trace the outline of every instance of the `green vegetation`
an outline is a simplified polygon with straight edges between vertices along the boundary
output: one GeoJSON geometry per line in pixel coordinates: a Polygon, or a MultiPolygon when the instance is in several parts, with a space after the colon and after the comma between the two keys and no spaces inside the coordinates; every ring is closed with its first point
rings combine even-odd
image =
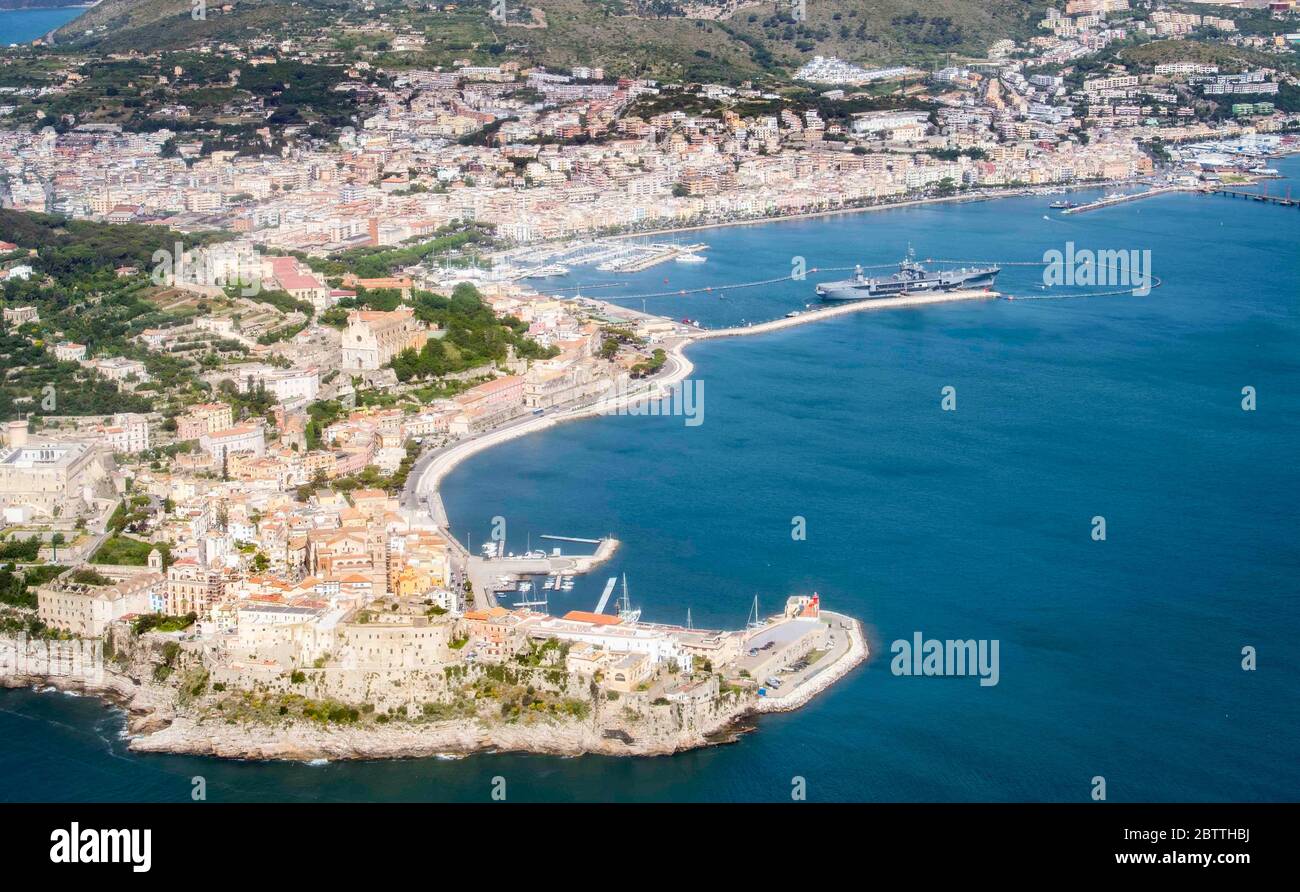
{"type": "Polygon", "coordinates": [[[169,641],[162,647],[162,662],[154,665],[153,678],[156,683],[164,683],[176,669],[176,662],[180,652],[180,647],[178,643],[173,641],[169,641]]]}
{"type": "Polygon", "coordinates": [[[340,492],[348,493],[358,489],[381,489],[393,496],[403,489],[410,470],[419,455],[420,446],[410,440],[406,444],[406,454],[393,474],[384,474],[377,466],[371,465],[356,474],[338,478],[327,483],[329,487],[340,492]]]}
{"type": "Polygon", "coordinates": [[[643,378],[654,374],[660,370],[665,364],[667,360],[667,353],[661,348],[655,348],[650,359],[636,364],[630,369],[630,375],[634,378],[643,378]]]}
{"type": "Polygon", "coordinates": [[[404,247],[367,247],[355,248],[337,255],[330,261],[325,262],[320,270],[326,274],[339,275],[345,271],[351,271],[361,279],[380,278],[396,275],[403,268],[417,264],[430,258],[459,252],[467,246],[488,242],[487,231],[477,226],[467,228],[447,227],[439,231],[434,238],[404,247]]]}
{"type": "Polygon", "coordinates": [[[35,534],[26,539],[10,538],[0,542],[0,561],[34,562],[39,558],[40,540],[35,534]]]}
{"type": "Polygon", "coordinates": [[[0,603],[10,606],[35,610],[37,605],[36,587],[54,578],[67,569],[65,566],[49,565],[27,568],[19,573],[11,562],[0,569],[0,603]]]}
{"type": "Polygon", "coordinates": [[[70,634],[48,627],[29,611],[23,611],[12,609],[1,609],[0,614],[0,634],[24,634],[33,639],[53,640],[58,639],[66,640],[72,637],[70,634]]]}
{"type": "Polygon", "coordinates": [[[526,336],[527,325],[515,317],[498,319],[473,286],[464,282],[455,288],[450,298],[419,291],[414,295],[413,304],[417,317],[446,331],[443,337],[429,339],[420,351],[409,349],[396,356],[391,364],[399,380],[423,379],[471,369],[506,360],[510,347],[519,358],[548,358],[559,353],[555,347],[544,348],[526,336]]]}
{"type": "Polygon", "coordinates": [[[313,450],[322,448],[323,443],[322,436],[325,429],[342,417],[346,413],[346,409],[341,403],[331,400],[322,400],[311,404],[308,408],[309,419],[305,429],[305,436],[307,448],[313,450]]]}
{"type": "MultiPolygon", "coordinates": [[[[382,0],[370,8],[347,0],[314,0],[309,5],[276,0],[242,0],[229,12],[192,20],[187,0],[107,0],[60,31],[60,42],[101,50],[179,50],[207,39],[240,43],[258,33],[320,41],[340,64],[365,59],[386,72],[408,67],[449,66],[464,58],[474,64],[495,64],[509,60],[561,69],[597,61],[613,74],[675,80],[736,82],[745,78],[779,78],[815,54],[831,55],[866,64],[938,59],[948,52],[979,56],[995,38],[1030,36],[1048,0],[933,0],[920,11],[905,0],[879,0],[870,4],[841,0],[807,4],[807,21],[795,22],[788,4],[769,2],[743,8],[724,21],[685,19],[680,0],[534,0],[521,7],[509,6],[511,23],[530,21],[534,9],[546,18],[546,28],[507,27],[488,16],[490,0],[465,0],[459,4],[413,6],[382,0]],[[390,35],[403,25],[423,33],[426,45],[413,51],[393,52],[390,35]],[[361,33],[351,27],[372,22],[382,12],[393,31],[361,33]],[[107,26],[87,38],[85,29],[107,26]]],[[[113,71],[97,73],[103,83],[113,82],[119,94],[93,103],[79,90],[79,104],[50,103],[47,112],[73,110],[97,120],[147,120],[148,101],[185,101],[194,92],[197,123],[210,126],[223,100],[260,99],[286,121],[338,126],[340,114],[330,90],[344,66],[281,62],[266,66],[264,79],[243,66],[237,85],[227,77],[233,62],[209,56],[205,63],[189,62],[179,83],[156,88],[157,100],[124,89],[127,82],[153,70],[140,60],[115,61],[113,71]]]]}
{"type": "Polygon", "coordinates": [[[72,363],[56,361],[51,353],[24,336],[0,331],[0,421],[29,415],[86,415],[119,412],[147,412],[151,405],[146,398],[120,390],[118,386],[72,363]]]}
{"type": "Polygon", "coordinates": [[[197,619],[197,614],[192,612],[182,616],[172,616],[161,614],[147,614],[139,617],[134,621],[133,630],[137,635],[150,631],[169,632],[183,631],[193,625],[197,619]]]}
{"type": "Polygon", "coordinates": [[[72,582],[84,585],[93,586],[107,586],[113,584],[113,580],[110,578],[89,567],[83,567],[77,569],[71,574],[70,578],[72,582]]]}
{"type": "Polygon", "coordinates": [[[143,566],[147,564],[149,554],[156,548],[162,553],[164,566],[171,564],[170,547],[167,543],[152,543],[116,533],[106,540],[90,559],[91,564],[143,566]]]}
{"type": "Polygon", "coordinates": [[[179,685],[179,691],[182,702],[186,702],[205,693],[207,689],[210,675],[206,669],[197,667],[186,671],[179,685]]]}
{"type": "Polygon", "coordinates": [[[1224,72],[1233,72],[1262,67],[1275,68],[1282,66],[1296,67],[1295,60],[1244,47],[1238,47],[1219,42],[1212,42],[1170,39],[1147,42],[1125,47],[1115,53],[1118,60],[1142,70],[1153,70],[1156,64],[1185,61],[1218,65],[1224,72]]]}
{"type": "Polygon", "coordinates": [[[0,300],[5,306],[30,305],[37,309],[40,321],[0,330],[0,418],[51,415],[81,415],[164,410],[173,402],[193,401],[204,391],[192,362],[180,354],[153,353],[132,339],[146,328],[171,326],[185,321],[185,316],[162,311],[148,297],[157,290],[148,278],[154,250],[172,250],[178,240],[190,248],[230,237],[222,234],[183,235],[157,226],[115,225],[69,220],[59,216],[0,210],[0,232],[23,248],[38,251],[29,261],[38,274],[26,280],[8,278],[0,289],[0,300]],[[114,384],[73,362],[58,362],[48,348],[51,342],[63,339],[87,345],[87,356],[119,356],[142,361],[150,380],[114,384]],[[135,267],[136,274],[118,276],[118,267],[135,267]]]}
{"type": "Polygon", "coordinates": [[[39,255],[31,261],[38,271],[48,274],[59,284],[84,286],[91,283],[102,287],[112,285],[116,279],[115,269],[124,266],[133,266],[141,270],[152,270],[154,252],[160,250],[172,251],[177,240],[189,248],[231,240],[233,233],[213,233],[184,234],[162,227],[139,224],[111,224],[69,219],[61,216],[0,209],[0,229],[5,239],[21,247],[39,249],[39,255]]]}

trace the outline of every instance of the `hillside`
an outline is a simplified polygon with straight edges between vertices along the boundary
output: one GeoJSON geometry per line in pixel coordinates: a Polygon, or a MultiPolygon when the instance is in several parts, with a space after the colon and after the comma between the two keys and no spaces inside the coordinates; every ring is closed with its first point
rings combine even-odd
{"type": "Polygon", "coordinates": [[[347,0],[313,0],[306,3],[282,0],[233,0],[208,3],[205,19],[193,19],[191,0],[105,0],[56,31],[56,40],[63,45],[71,43],[107,52],[170,50],[183,49],[208,40],[241,43],[255,38],[276,39],[282,36],[312,33],[325,29],[338,15],[352,6],[347,0]]]}
{"type": "Polygon", "coordinates": [[[657,0],[536,0],[512,9],[510,25],[496,22],[488,16],[489,0],[473,0],[450,7],[379,0],[372,11],[348,0],[234,0],[228,13],[211,3],[206,21],[192,20],[190,0],[107,0],[60,31],[60,40],[105,51],[180,49],[206,40],[239,43],[255,38],[296,37],[315,48],[340,49],[349,54],[378,50],[382,65],[447,65],[464,58],[480,63],[510,59],[556,67],[584,64],[601,65],[612,73],[676,79],[733,81],[765,74],[781,78],[815,55],[831,55],[866,64],[909,62],[935,65],[952,56],[981,56],[994,39],[1031,35],[1034,23],[1051,0],[933,0],[920,12],[911,0],[820,0],[807,4],[808,21],[793,22],[788,3],[763,2],[715,11],[722,19],[688,19],[679,14],[679,4],[657,0]],[[388,53],[381,33],[350,37],[348,30],[378,24],[385,32],[423,35],[424,48],[388,53]]]}

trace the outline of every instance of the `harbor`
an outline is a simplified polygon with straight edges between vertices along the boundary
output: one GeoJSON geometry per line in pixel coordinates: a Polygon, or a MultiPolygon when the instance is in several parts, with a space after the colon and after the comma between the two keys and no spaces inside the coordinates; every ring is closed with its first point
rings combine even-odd
{"type": "Polygon", "coordinates": [[[503,542],[493,540],[482,547],[479,554],[469,554],[466,559],[466,577],[472,588],[475,605],[481,609],[500,606],[513,607],[545,607],[546,592],[572,591],[574,577],[588,573],[610,560],[621,543],[611,535],[596,540],[574,537],[544,536],[543,538],[595,545],[595,551],[590,554],[563,554],[558,546],[548,553],[542,549],[528,550],[521,554],[507,553],[503,542]]]}
{"type": "MultiPolygon", "coordinates": [[[[842,680],[799,716],[764,718],[746,743],[672,760],[597,760],[513,755],[512,750],[575,752],[605,743],[564,728],[505,725],[452,737],[440,727],[394,723],[364,740],[371,755],[442,755],[441,760],[357,761],[355,732],[295,726],[301,748],[283,754],[337,759],[328,769],[288,763],[204,762],[207,777],[249,797],[353,797],[375,788],[412,801],[481,798],[491,776],[547,772],[538,789],[577,798],[672,799],[685,764],[698,757],[713,767],[697,779],[700,798],[788,799],[788,785],[768,783],[782,753],[808,751],[814,795],[833,801],[867,789],[871,798],[991,797],[1011,784],[1048,801],[1077,792],[1056,782],[1077,763],[1077,750],[1055,738],[1062,689],[1117,716],[1105,731],[1120,748],[1146,727],[1135,715],[1181,725],[1209,720],[1180,701],[1138,702],[1132,692],[1080,671],[1074,639],[1122,678],[1146,671],[1174,690],[1184,676],[1143,658],[1143,636],[1113,616],[1137,608],[1143,629],[1159,623],[1180,653],[1206,647],[1205,626],[1231,627],[1240,602],[1221,597],[1224,556],[1243,548],[1260,555],[1268,574],[1285,574],[1287,524],[1244,530],[1231,510],[1178,533],[1193,539],[1173,560],[1163,549],[1115,568],[1095,600],[1014,555],[1031,549],[1053,565],[1069,565],[1074,539],[1033,520],[1017,526],[1014,552],[959,533],[961,520],[989,510],[1033,519],[1051,512],[1046,480],[1123,505],[1133,524],[1159,531],[1169,504],[1151,496],[1149,481],[1232,497],[1244,484],[1270,515],[1286,515],[1286,429],[1253,424],[1240,435],[1259,460],[1238,468],[1247,478],[1217,485],[1202,464],[1241,446],[1186,438],[1186,430],[1217,423],[1222,412],[1203,395],[1220,386],[1212,372],[1241,357],[1214,264],[1196,236],[1214,229],[1236,261],[1246,265],[1260,238],[1291,276],[1285,226],[1295,215],[1276,215],[1280,231],[1250,232],[1264,204],[1178,198],[1116,207],[1105,216],[1131,228],[1147,222],[1151,246],[1180,274],[1173,288],[1140,308],[1140,318],[1101,302],[1076,302],[1065,312],[1011,313],[1016,304],[986,307],[1004,321],[974,327],[984,305],[872,318],[873,324],[793,330],[760,345],[720,342],[694,356],[713,397],[731,382],[766,396],[690,430],[661,424],[648,436],[630,438],[620,424],[589,424],[579,437],[548,437],[481,456],[448,481],[445,496],[458,529],[485,529],[492,515],[507,512],[517,529],[598,537],[610,528],[629,544],[615,555],[636,593],[655,591],[646,614],[677,619],[690,607],[712,627],[743,617],[749,592],[799,586],[797,564],[824,539],[818,517],[843,519],[836,536],[869,543],[905,528],[888,563],[860,560],[852,548],[827,548],[810,554],[824,563],[818,582],[834,593],[837,612],[862,617],[876,663],[842,680]],[[935,440],[932,412],[893,412],[879,425],[878,405],[868,401],[843,414],[844,377],[788,375],[812,349],[827,368],[854,369],[854,390],[866,397],[911,381],[940,383],[935,367],[962,369],[963,399],[976,391],[1012,400],[1056,394],[1045,371],[1058,366],[1095,372],[1069,378],[1077,388],[1098,379],[1129,382],[1085,401],[1035,399],[1011,419],[964,401],[959,412],[960,453],[935,440]],[[951,617],[969,615],[973,603],[1004,639],[1004,660],[1033,657],[1042,685],[1020,686],[1010,664],[999,688],[978,690],[957,679],[895,679],[889,672],[889,641],[902,629],[982,634],[951,617]],[[727,510],[738,486],[758,497],[753,509],[773,517],[790,501],[811,519],[811,541],[791,545],[786,527],[756,556],[751,533],[716,523],[715,505],[727,510]],[[1110,596],[1140,586],[1153,563],[1186,593],[1193,615],[1110,596]],[[882,512],[862,512],[864,482],[845,486],[844,472],[891,472],[882,512]],[[722,477],[711,458],[745,441],[756,472],[722,477]],[[885,712],[933,746],[900,751],[876,721],[885,712]],[[1025,732],[1011,737],[993,731],[981,706],[991,701],[1025,732]],[[1071,610],[1069,635],[1042,622],[1042,598],[1071,610]],[[793,458],[800,476],[763,491],[765,468],[793,458]],[[1062,431],[1105,460],[1100,466],[1068,460],[1062,431]],[[1146,406],[1170,399],[1183,411],[1133,416],[1133,388],[1146,406]],[[665,451],[685,470],[669,485],[644,486],[660,476],[665,451]],[[797,413],[836,421],[836,441],[822,435],[830,424],[790,425],[797,413]],[[954,723],[972,746],[949,752],[942,744],[954,723]],[[1033,449],[1008,449],[1002,433],[1009,422],[1033,449]],[[500,751],[454,762],[446,754],[485,745],[500,751]],[[1201,331],[1197,363],[1176,348],[1201,331]],[[935,780],[925,773],[940,758],[952,763],[952,774],[935,780]],[[696,541],[705,555],[683,555],[673,544],[696,541]],[[518,485],[539,466],[552,471],[536,484],[518,485]],[[594,472],[612,482],[603,488],[582,485],[594,472]],[[829,448],[845,441],[871,443],[870,450],[829,448]],[[1152,323],[1180,337],[1150,339],[1152,323]],[[1170,463],[1170,442],[1190,450],[1170,463]],[[645,488],[644,500],[624,498],[633,486],[645,488]],[[921,460],[926,473],[897,473],[921,460]],[[647,519],[634,537],[629,517],[647,519]]],[[[5,731],[38,771],[20,776],[52,784],[60,797],[170,796],[194,774],[190,760],[151,759],[146,772],[113,726],[102,736],[68,731],[106,721],[93,699],[14,690],[5,731]],[[113,782],[106,793],[65,768],[74,758],[113,782]],[[28,744],[34,716],[49,732],[28,744]]],[[[829,250],[854,259],[862,243],[926,239],[925,228],[957,233],[943,244],[950,257],[1030,257],[1060,245],[1041,202],[952,205],[940,220],[909,224],[903,214],[876,233],[868,216],[801,225],[769,224],[770,241],[752,245],[754,279],[784,272],[763,257],[829,250]]],[[[1230,735],[1243,720],[1262,738],[1285,733],[1270,691],[1240,689],[1210,673],[1198,695],[1227,703],[1248,697],[1250,710],[1213,726],[1230,735]]],[[[1175,799],[1196,791],[1228,798],[1241,792],[1191,771],[1136,774],[1139,795],[1175,799]]],[[[748,291],[744,313],[768,320],[803,305],[810,289],[789,284],[748,291]]],[[[1271,315],[1287,291],[1268,276],[1242,294],[1247,312],[1271,315]]],[[[1283,335],[1249,347],[1283,372],[1292,318],[1282,313],[1283,335]]],[[[240,753],[239,725],[198,728],[223,752],[240,753]]],[[[771,331],[691,308],[713,330],[771,331]]],[[[1215,752],[1180,741],[1179,764],[1201,764],[1215,752]]],[[[759,706],[766,713],[797,693],[788,681],[759,706]]],[[[703,234],[719,253],[741,250],[723,235],[703,234]]],[[[813,687],[832,677],[817,662],[807,667],[813,687]]],[[[1246,749],[1240,757],[1252,769],[1271,756],[1246,749]]],[[[629,290],[652,290],[654,273],[629,290]]]]}

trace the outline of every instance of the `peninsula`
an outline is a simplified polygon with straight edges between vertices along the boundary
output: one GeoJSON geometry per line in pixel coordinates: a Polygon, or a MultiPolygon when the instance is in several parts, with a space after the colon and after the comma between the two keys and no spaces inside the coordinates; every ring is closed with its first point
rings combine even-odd
{"type": "MultiPolygon", "coordinates": [[[[1292,11],[1131,9],[1124,0],[1030,4],[953,0],[958,20],[835,3],[798,11],[808,24],[722,2],[596,15],[580,0],[487,13],[482,5],[105,0],[50,36],[5,49],[0,122],[0,436],[0,684],[58,686],[99,694],[128,709],[134,749],[280,759],[405,756],[501,749],[657,755],[729,739],[750,715],[801,706],[868,656],[861,626],[813,591],[771,591],[729,630],[653,623],[656,592],[610,578],[600,598],[571,610],[575,575],[598,572],[619,546],[618,531],[564,530],[540,548],[495,528],[476,546],[453,535],[438,484],[464,458],[514,437],[606,412],[652,412],[690,393],[694,342],[768,334],[850,313],[998,297],[988,290],[919,293],[812,308],[814,279],[775,319],[721,329],[645,311],[645,300],[726,291],[726,297],[792,280],[790,258],[766,265],[765,278],[642,295],[603,290],[665,264],[708,264],[708,243],[658,233],[1019,196],[1086,222],[1124,202],[1183,191],[1251,200],[1271,214],[1300,206],[1289,192],[1268,194],[1272,159],[1300,149],[1300,77],[1290,32],[1270,23],[1292,11]],[[1060,196],[1084,187],[1147,187],[1075,206],[1060,196]]],[[[882,257],[827,256],[810,262],[871,265],[882,257]]]]}

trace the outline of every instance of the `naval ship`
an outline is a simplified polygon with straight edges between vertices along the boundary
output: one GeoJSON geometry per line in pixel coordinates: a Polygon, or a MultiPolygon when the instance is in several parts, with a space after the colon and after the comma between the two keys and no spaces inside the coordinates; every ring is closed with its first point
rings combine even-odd
{"type": "Polygon", "coordinates": [[[1001,267],[994,266],[930,271],[914,259],[914,252],[909,249],[907,258],[900,262],[898,272],[883,277],[865,277],[861,265],[856,267],[853,278],[839,281],[818,283],[815,290],[817,295],[826,301],[870,299],[936,291],[948,291],[960,289],[979,289],[992,287],[1001,267]]]}

